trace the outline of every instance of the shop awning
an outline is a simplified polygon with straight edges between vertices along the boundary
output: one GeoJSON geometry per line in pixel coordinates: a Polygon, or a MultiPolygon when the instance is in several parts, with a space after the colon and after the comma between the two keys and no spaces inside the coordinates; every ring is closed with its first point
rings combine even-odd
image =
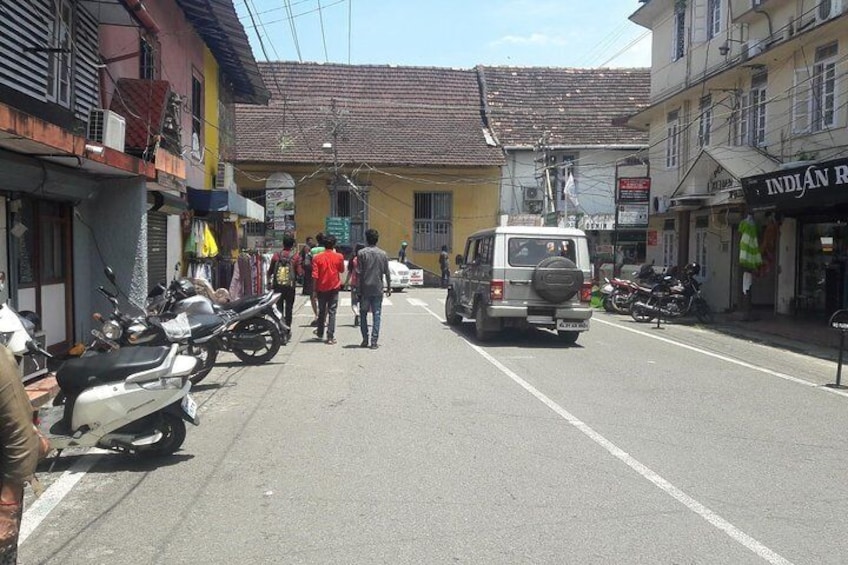
{"type": "Polygon", "coordinates": [[[147,201],[149,206],[148,211],[156,211],[168,214],[172,214],[176,215],[180,214],[188,209],[188,204],[180,195],[165,191],[155,190],[147,192],[147,201]]]}
{"type": "Polygon", "coordinates": [[[742,204],[743,198],[741,178],[749,176],[772,172],[779,169],[780,163],[775,159],[753,147],[745,146],[707,146],[702,149],[671,196],[672,210],[692,210],[700,207],[733,204],[742,204]]]}
{"type": "Polygon", "coordinates": [[[187,193],[189,206],[192,210],[204,212],[225,212],[237,215],[243,219],[261,222],[265,222],[265,212],[264,207],[231,190],[213,189],[205,190],[188,188],[187,193]]]}

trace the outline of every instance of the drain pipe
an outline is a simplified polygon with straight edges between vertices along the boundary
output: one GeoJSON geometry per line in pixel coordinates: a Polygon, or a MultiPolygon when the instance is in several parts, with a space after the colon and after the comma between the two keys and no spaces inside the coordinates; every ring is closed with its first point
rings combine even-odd
{"type": "Polygon", "coordinates": [[[154,35],[159,34],[160,28],[142,2],[142,0],[122,0],[122,2],[134,18],[149,32],[154,35]]]}

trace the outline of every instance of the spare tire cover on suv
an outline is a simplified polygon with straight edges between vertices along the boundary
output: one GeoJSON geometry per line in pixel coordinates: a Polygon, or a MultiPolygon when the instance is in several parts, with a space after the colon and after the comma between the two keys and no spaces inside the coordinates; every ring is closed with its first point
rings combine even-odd
{"type": "Polygon", "coordinates": [[[584,280],[584,273],[576,267],[575,263],[564,257],[557,256],[547,258],[541,261],[534,270],[532,283],[533,287],[539,296],[552,303],[559,303],[569,300],[579,292],[584,280]]]}

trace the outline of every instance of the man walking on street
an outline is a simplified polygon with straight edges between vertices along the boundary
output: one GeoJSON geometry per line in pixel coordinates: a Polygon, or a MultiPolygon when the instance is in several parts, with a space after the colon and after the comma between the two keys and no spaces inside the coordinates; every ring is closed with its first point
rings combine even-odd
{"type": "Polygon", "coordinates": [[[450,276],[449,259],[448,246],[443,244],[439,257],[439,262],[441,273],[441,288],[447,288],[449,283],[450,276]]]}
{"type": "MultiPolygon", "coordinates": [[[[315,257],[326,249],[325,244],[325,237],[323,232],[316,233],[316,240],[317,244],[311,247],[307,255],[310,265],[313,265],[315,257]]],[[[318,311],[317,289],[315,289],[313,284],[311,291],[310,298],[311,305],[315,319],[309,324],[312,326],[318,326],[318,311]]]]}
{"type": "Polygon", "coordinates": [[[298,255],[293,251],[295,240],[291,234],[286,233],[283,238],[283,252],[275,253],[272,259],[268,274],[273,290],[281,294],[278,305],[283,314],[286,327],[290,338],[296,289],[296,282],[295,263],[298,255]]]}
{"type": "Polygon", "coordinates": [[[383,280],[385,280],[385,292],[388,297],[391,293],[391,281],[387,254],[376,245],[379,239],[379,233],[374,229],[368,229],[365,233],[367,247],[359,251],[357,255],[359,278],[360,310],[360,327],[362,338],[361,347],[369,347],[369,342],[367,313],[372,312],[372,327],[370,339],[370,349],[377,349],[381,322],[381,312],[383,296],[383,280]]]}
{"type": "Polygon", "coordinates": [[[313,265],[312,265],[314,285],[318,303],[318,323],[314,334],[320,339],[324,338],[326,321],[326,344],[331,345],[336,344],[335,333],[336,315],[338,304],[339,291],[341,287],[340,276],[344,271],[344,259],[342,255],[335,251],[336,237],[331,235],[323,238],[324,250],[313,257],[313,265]]]}

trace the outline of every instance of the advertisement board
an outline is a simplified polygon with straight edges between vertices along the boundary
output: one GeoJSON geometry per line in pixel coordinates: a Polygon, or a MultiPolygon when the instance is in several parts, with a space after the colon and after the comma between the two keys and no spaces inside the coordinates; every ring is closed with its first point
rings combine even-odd
{"type": "Polygon", "coordinates": [[[650,195],[651,181],[650,177],[627,177],[618,179],[616,199],[617,203],[648,203],[650,199],[650,195]]]}

